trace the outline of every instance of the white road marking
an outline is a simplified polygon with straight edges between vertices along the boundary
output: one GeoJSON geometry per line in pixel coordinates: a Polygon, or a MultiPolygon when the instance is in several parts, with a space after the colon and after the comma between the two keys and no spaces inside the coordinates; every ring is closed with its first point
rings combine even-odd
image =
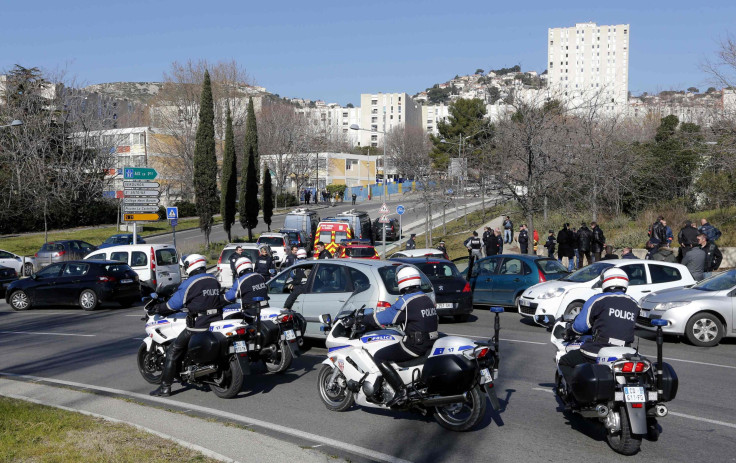
{"type": "Polygon", "coordinates": [[[334,439],[253,418],[243,416],[225,411],[177,401],[116,389],[62,380],[34,376],[22,375],[0,371],[0,375],[69,386],[104,392],[160,403],[166,405],[181,407],[185,406],[194,411],[211,414],[252,426],[258,426],[273,431],[307,440],[313,441],[331,447],[339,449],[368,458],[369,460],[390,463],[411,463],[410,461],[334,439]]]}
{"type": "Polygon", "coordinates": [[[140,318],[142,314],[128,314],[123,316],[130,317],[138,317],[140,318]]]}
{"type": "MultiPolygon", "coordinates": [[[[502,338],[500,338],[500,341],[511,342],[524,343],[538,345],[546,345],[551,343],[540,342],[521,340],[502,338]]],[[[448,335],[464,337],[480,339],[487,340],[491,338],[491,336],[479,336],[463,334],[445,333],[448,335]]]]}
{"type": "MultiPolygon", "coordinates": [[[[663,357],[664,360],[675,361],[703,365],[731,369],[736,369],[736,366],[732,366],[720,364],[709,363],[705,362],[688,360],[680,359],[675,358],[663,357]]],[[[656,358],[656,354],[645,354],[643,353],[641,354],[651,358],[656,358]]]]}
{"type": "MultiPolygon", "coordinates": [[[[684,418],[702,422],[733,428],[736,428],[736,424],[705,418],[695,416],[681,413],[677,412],[669,411],[669,415],[671,415],[684,418]]],[[[556,394],[551,390],[550,389],[534,387],[532,390],[546,392],[553,394],[556,394]]]]}
{"type": "Polygon", "coordinates": [[[91,334],[83,334],[63,333],[41,332],[16,331],[0,331],[0,333],[5,334],[19,334],[42,335],[64,336],[85,337],[94,337],[97,335],[91,334]]]}

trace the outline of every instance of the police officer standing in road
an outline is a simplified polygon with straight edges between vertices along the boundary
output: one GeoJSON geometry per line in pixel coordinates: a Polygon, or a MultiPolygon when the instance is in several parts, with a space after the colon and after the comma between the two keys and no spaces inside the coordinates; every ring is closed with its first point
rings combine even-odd
{"type": "Polygon", "coordinates": [[[149,316],[155,313],[166,316],[185,308],[189,311],[186,320],[187,328],[176,338],[167,352],[160,387],[150,394],[154,396],[168,397],[171,393],[171,385],[176,374],[176,370],[187,350],[190,339],[195,332],[207,331],[211,322],[222,319],[222,314],[220,300],[220,284],[214,276],[206,273],[206,260],[204,256],[197,254],[188,255],[183,264],[188,278],[180,284],[178,289],[167,302],[158,304],[149,309],[149,316]]]}
{"type": "Polygon", "coordinates": [[[406,245],[406,250],[412,250],[416,249],[416,244],[414,239],[416,236],[415,232],[414,234],[413,232],[410,236],[409,240],[407,240],[406,245]]]}

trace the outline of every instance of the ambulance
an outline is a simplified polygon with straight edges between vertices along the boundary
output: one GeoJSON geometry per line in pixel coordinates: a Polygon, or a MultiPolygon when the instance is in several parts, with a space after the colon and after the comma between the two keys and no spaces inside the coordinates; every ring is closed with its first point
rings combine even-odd
{"type": "Polygon", "coordinates": [[[324,243],[327,250],[334,256],[335,256],[341,241],[351,239],[352,235],[349,222],[320,222],[318,225],[314,243],[315,243],[315,250],[314,257],[316,258],[320,255],[316,250],[316,243],[320,241],[324,243]]]}

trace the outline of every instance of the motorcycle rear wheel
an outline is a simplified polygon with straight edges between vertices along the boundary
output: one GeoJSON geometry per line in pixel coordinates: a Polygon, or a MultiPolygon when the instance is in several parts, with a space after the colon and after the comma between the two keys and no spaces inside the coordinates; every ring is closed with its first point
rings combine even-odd
{"type": "Polygon", "coordinates": [[[152,352],[149,352],[145,343],[142,343],[139,348],[137,356],[137,361],[139,372],[146,381],[152,384],[160,384],[162,376],[163,369],[159,367],[163,365],[163,360],[159,358],[164,356],[158,352],[155,345],[152,352]]]}
{"type": "Polygon", "coordinates": [[[220,386],[213,384],[210,385],[210,387],[217,397],[229,399],[235,397],[241,390],[243,385],[244,377],[240,364],[237,358],[234,355],[229,361],[226,369],[221,373],[223,377],[222,385],[220,386]]]}
{"type": "Polygon", "coordinates": [[[268,360],[263,360],[268,371],[272,373],[282,373],[290,367],[293,359],[293,356],[290,348],[286,342],[281,342],[280,352],[276,353],[275,356],[268,360]]]}
{"type": "Polygon", "coordinates": [[[608,433],[606,437],[609,445],[615,452],[628,456],[636,454],[639,451],[642,439],[642,436],[632,434],[628,416],[626,410],[626,405],[620,405],[617,411],[620,417],[620,423],[621,429],[619,433],[615,435],[608,433]]]}
{"type": "Polygon", "coordinates": [[[341,412],[350,408],[354,403],[354,397],[353,392],[348,389],[345,378],[340,372],[332,389],[327,388],[329,381],[334,371],[334,367],[327,365],[323,365],[319,373],[318,382],[320,397],[325,405],[329,410],[341,412]]]}
{"type": "Polygon", "coordinates": [[[434,419],[444,428],[456,432],[462,432],[467,431],[475,427],[484,418],[486,409],[486,397],[478,384],[474,388],[469,391],[469,402],[464,402],[445,406],[435,407],[434,419]]]}

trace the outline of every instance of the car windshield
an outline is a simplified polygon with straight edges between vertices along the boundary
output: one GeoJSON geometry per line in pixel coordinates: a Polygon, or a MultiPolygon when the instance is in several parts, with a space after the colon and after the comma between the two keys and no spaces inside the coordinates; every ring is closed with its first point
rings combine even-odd
{"type": "Polygon", "coordinates": [[[126,271],[131,270],[129,266],[124,264],[109,264],[104,266],[105,271],[106,269],[106,274],[116,276],[125,275],[126,271]]]}
{"type": "Polygon", "coordinates": [[[461,277],[454,265],[446,263],[434,261],[429,261],[425,263],[415,264],[424,274],[430,278],[457,278],[461,277]]]}
{"type": "Polygon", "coordinates": [[[581,269],[567,276],[560,279],[562,281],[579,282],[577,283],[587,282],[599,277],[604,270],[614,266],[609,263],[597,262],[581,269]]]}
{"type": "Polygon", "coordinates": [[[732,289],[736,284],[736,270],[732,270],[709,278],[698,283],[691,288],[703,291],[719,291],[732,289]]]}
{"type": "Polygon", "coordinates": [[[546,275],[568,274],[567,270],[558,260],[549,258],[551,259],[541,259],[537,260],[537,264],[541,271],[546,275]]]}
{"type": "Polygon", "coordinates": [[[275,247],[283,247],[284,245],[284,239],[281,237],[260,237],[258,240],[258,244],[260,245],[264,244],[275,247]]]}

